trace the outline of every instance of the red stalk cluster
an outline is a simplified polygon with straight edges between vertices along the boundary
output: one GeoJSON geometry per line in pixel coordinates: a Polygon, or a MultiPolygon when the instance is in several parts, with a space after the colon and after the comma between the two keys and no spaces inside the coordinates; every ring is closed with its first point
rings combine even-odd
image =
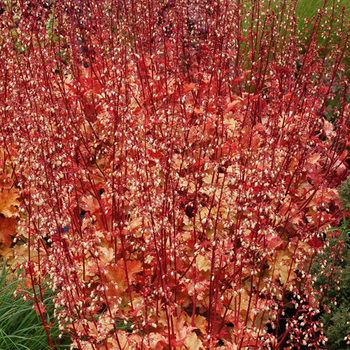
{"type": "Polygon", "coordinates": [[[27,267],[40,313],[46,327],[40,292],[34,288],[47,275],[56,294],[56,315],[63,330],[70,332],[77,349],[273,349],[309,346],[318,350],[326,341],[317,318],[321,310],[310,270],[313,258],[328,242],[322,233],[341,219],[337,188],[347,174],[346,164],[349,129],[348,85],[341,64],[348,41],[343,18],[337,23],[335,14],[324,6],[304,42],[297,30],[296,1],[161,1],[109,0],[105,1],[19,1],[8,5],[1,16],[0,77],[1,143],[8,156],[22,200],[18,237],[28,245],[27,267]],[[337,34],[335,38],[321,27],[325,17],[337,34]],[[334,125],[325,118],[326,113],[335,115],[334,125]],[[330,110],[330,102],[336,96],[338,107],[330,110]]]}

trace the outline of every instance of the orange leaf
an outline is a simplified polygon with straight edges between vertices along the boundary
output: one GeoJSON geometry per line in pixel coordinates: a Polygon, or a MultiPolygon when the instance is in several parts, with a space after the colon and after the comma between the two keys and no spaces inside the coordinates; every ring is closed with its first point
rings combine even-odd
{"type": "Polygon", "coordinates": [[[274,237],[269,237],[269,239],[267,241],[267,245],[269,249],[275,250],[283,245],[284,241],[278,236],[272,236],[274,237]]]}
{"type": "Polygon", "coordinates": [[[227,106],[227,110],[226,108],[225,113],[227,113],[232,110],[236,111],[234,110],[236,110],[236,105],[240,104],[241,102],[241,100],[237,100],[230,102],[227,106]]]}
{"type": "Polygon", "coordinates": [[[98,212],[100,208],[99,203],[97,199],[90,195],[91,196],[84,196],[82,200],[82,204],[81,206],[83,210],[90,212],[92,215],[98,212]]]}
{"type": "Polygon", "coordinates": [[[0,217],[0,244],[2,245],[2,249],[3,249],[10,246],[13,240],[11,236],[14,236],[16,233],[15,229],[16,227],[17,219],[3,218],[0,217]]]}
{"type": "Polygon", "coordinates": [[[184,92],[186,93],[193,90],[195,88],[195,84],[193,83],[186,83],[188,84],[184,84],[183,89],[184,87],[184,92]]]}
{"type": "Polygon", "coordinates": [[[187,349],[192,350],[200,350],[205,348],[195,332],[193,332],[186,338],[185,343],[187,349]]]}
{"type": "MultiPolygon", "coordinates": [[[[125,267],[123,259],[120,259],[116,264],[110,265],[106,265],[105,270],[106,271],[105,276],[106,282],[108,283],[112,281],[117,284],[117,289],[113,292],[112,287],[108,290],[107,294],[111,293],[111,295],[115,295],[119,296],[123,294],[127,289],[126,274],[125,267]]],[[[129,280],[132,281],[134,278],[134,274],[138,273],[138,272],[142,271],[142,265],[140,261],[136,260],[132,261],[126,261],[126,267],[129,280]]]]}
{"type": "Polygon", "coordinates": [[[206,272],[206,271],[210,270],[211,266],[211,264],[208,258],[202,255],[198,255],[196,258],[196,265],[198,269],[198,270],[206,272]]]}
{"type": "Polygon", "coordinates": [[[18,216],[18,211],[17,206],[20,204],[17,198],[20,198],[16,189],[11,189],[9,190],[4,190],[0,192],[0,213],[4,215],[5,217],[10,218],[18,216]]]}
{"type": "Polygon", "coordinates": [[[316,164],[320,158],[321,157],[320,153],[315,153],[308,158],[308,162],[311,164],[316,164]]]}

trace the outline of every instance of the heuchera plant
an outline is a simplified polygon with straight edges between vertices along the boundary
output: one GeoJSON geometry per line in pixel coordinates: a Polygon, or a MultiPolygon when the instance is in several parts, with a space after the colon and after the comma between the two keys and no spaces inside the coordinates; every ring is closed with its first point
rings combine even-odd
{"type": "Polygon", "coordinates": [[[332,7],[323,6],[306,36],[298,34],[296,12],[298,1],[173,0],[85,1],[5,1],[1,16],[0,59],[1,142],[21,200],[16,240],[26,243],[27,255],[25,265],[29,282],[33,287],[37,310],[47,328],[40,280],[49,275],[52,290],[57,291],[56,314],[62,330],[71,333],[73,348],[84,349],[321,349],[326,342],[318,317],[323,309],[319,302],[329,283],[320,291],[314,288],[310,267],[314,257],[327,243],[326,229],[337,224],[342,216],[336,188],[347,175],[346,165],[349,127],[348,85],[341,63],[349,39],[342,13],[336,16],[332,7]],[[328,101],[334,97],[336,84],[340,104],[330,111],[328,101]],[[323,117],[327,113],[334,114],[336,122],[332,124],[323,117]]]}

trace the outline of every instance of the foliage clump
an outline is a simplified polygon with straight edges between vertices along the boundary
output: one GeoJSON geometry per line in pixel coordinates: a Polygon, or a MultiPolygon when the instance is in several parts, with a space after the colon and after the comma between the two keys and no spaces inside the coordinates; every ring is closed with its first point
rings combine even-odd
{"type": "Polygon", "coordinates": [[[350,177],[348,177],[341,185],[339,189],[339,196],[341,200],[343,209],[346,210],[347,213],[350,213],[350,177]]]}
{"type": "Polygon", "coordinates": [[[296,1],[251,1],[251,6],[230,0],[204,1],[125,1],[53,2],[44,7],[40,2],[9,4],[2,16],[0,47],[0,109],[3,115],[0,123],[1,141],[6,154],[6,165],[11,169],[19,199],[17,238],[27,249],[26,272],[31,282],[39,316],[45,320],[40,282],[43,276],[49,276],[50,287],[56,292],[55,313],[62,330],[68,330],[77,349],[220,349],[319,347],[326,342],[319,319],[321,292],[314,287],[310,267],[314,257],[327,244],[322,232],[339,223],[342,216],[337,188],[347,174],[346,162],[350,120],[347,84],[340,84],[341,103],[336,126],[324,119],[329,101],[333,96],[330,87],[344,78],[341,63],[348,41],[343,22],[332,21],[339,32],[337,46],[326,58],[320,54],[328,48],[319,47],[317,30],[306,44],[297,34],[296,1]]]}
{"type": "Polygon", "coordinates": [[[350,319],[350,270],[349,263],[350,259],[349,240],[349,223],[344,219],[342,225],[336,229],[332,229],[332,232],[339,233],[335,236],[329,238],[329,244],[322,254],[317,255],[312,266],[311,273],[315,274],[317,278],[314,285],[318,289],[324,288],[328,285],[327,292],[320,301],[323,309],[322,315],[320,319],[323,324],[324,332],[327,339],[325,348],[329,350],[344,349],[350,349],[347,337],[349,330],[348,322],[350,319]],[[328,278],[331,273],[332,279],[328,278]]]}

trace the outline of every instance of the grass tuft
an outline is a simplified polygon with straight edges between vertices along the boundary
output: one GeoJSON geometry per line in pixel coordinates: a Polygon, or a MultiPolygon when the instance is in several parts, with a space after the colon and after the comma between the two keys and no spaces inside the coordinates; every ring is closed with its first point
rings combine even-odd
{"type": "MultiPolygon", "coordinates": [[[[6,260],[0,261],[1,274],[0,275],[0,350],[43,350],[50,349],[45,331],[40,318],[37,313],[33,308],[34,303],[31,299],[24,300],[22,296],[14,294],[17,289],[25,290],[24,286],[24,280],[20,277],[23,272],[20,268],[16,273],[12,274],[9,267],[6,264],[6,260]]],[[[46,308],[46,315],[48,324],[52,321],[53,325],[50,329],[50,336],[55,345],[55,349],[69,349],[69,345],[70,341],[67,337],[59,338],[60,333],[58,327],[53,318],[54,305],[52,299],[52,293],[48,288],[45,292],[44,301],[46,308]]],[[[30,295],[30,290],[26,291],[30,295]]]]}

